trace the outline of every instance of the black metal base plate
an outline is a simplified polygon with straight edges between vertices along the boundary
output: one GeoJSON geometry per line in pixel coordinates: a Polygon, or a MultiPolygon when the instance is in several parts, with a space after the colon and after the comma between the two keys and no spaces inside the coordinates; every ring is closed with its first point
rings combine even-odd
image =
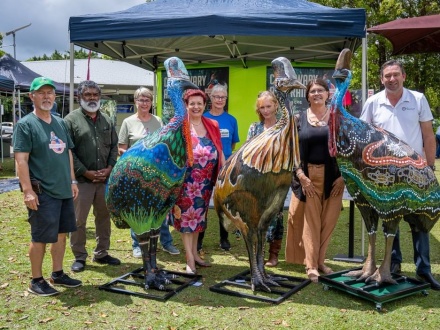
{"type": "Polygon", "coordinates": [[[332,259],[335,261],[349,262],[358,263],[362,263],[365,261],[365,257],[361,256],[357,256],[349,257],[348,255],[338,254],[332,259]]]}
{"type": "Polygon", "coordinates": [[[381,310],[383,303],[403,298],[420,292],[426,295],[427,294],[426,289],[430,288],[430,284],[399,274],[392,273],[392,278],[398,283],[396,284],[385,283],[379,284],[376,282],[366,283],[363,281],[358,281],[353,277],[343,276],[348,272],[363,269],[360,267],[352,269],[346,270],[319,277],[319,281],[324,285],[324,289],[328,289],[328,287],[332,287],[356,296],[376,303],[376,309],[381,310]]]}
{"type": "Polygon", "coordinates": [[[176,275],[176,278],[170,280],[172,284],[166,285],[166,290],[160,290],[152,288],[148,290],[144,290],[145,280],[144,269],[142,267],[123,275],[99,287],[99,289],[122,294],[137,296],[142,298],[153,299],[161,301],[165,301],[179,292],[198,281],[203,277],[200,275],[192,275],[180,272],[169,271],[165,271],[167,274],[176,275]],[[130,287],[134,289],[139,289],[136,291],[127,290],[127,287],[130,287]]]}
{"type": "Polygon", "coordinates": [[[250,271],[249,269],[230,278],[210,287],[210,291],[233,296],[252,299],[276,304],[280,303],[312,282],[308,279],[295,277],[275,274],[267,273],[281,286],[271,286],[271,292],[261,291],[252,291],[250,271]]]}

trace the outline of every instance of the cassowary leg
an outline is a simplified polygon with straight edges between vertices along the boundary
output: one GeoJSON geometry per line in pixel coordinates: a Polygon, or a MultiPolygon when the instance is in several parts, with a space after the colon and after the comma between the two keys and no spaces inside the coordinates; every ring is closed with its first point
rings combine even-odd
{"type": "Polygon", "coordinates": [[[157,242],[159,235],[159,230],[153,231],[139,235],[137,235],[142,254],[143,262],[143,266],[145,273],[145,283],[144,288],[147,290],[151,288],[156,288],[160,290],[164,290],[165,288],[164,284],[166,284],[163,279],[157,276],[158,271],[156,261],[157,242]]]}
{"type": "Polygon", "coordinates": [[[265,235],[259,231],[258,235],[257,246],[256,254],[257,252],[256,260],[257,258],[257,266],[259,270],[263,277],[263,280],[266,286],[279,286],[279,285],[272,277],[267,274],[265,270],[264,251],[264,247],[265,241],[264,243],[265,235]]]}
{"type": "Polygon", "coordinates": [[[369,234],[369,238],[368,255],[363,267],[361,270],[348,272],[349,273],[344,274],[344,276],[349,276],[356,277],[360,282],[360,280],[364,280],[370,277],[376,270],[377,269],[375,259],[376,236],[376,232],[375,231],[369,234]]]}
{"type": "Polygon", "coordinates": [[[258,257],[258,253],[262,254],[261,250],[259,251],[258,244],[254,244],[254,238],[250,230],[247,235],[244,235],[244,238],[248,252],[249,259],[251,271],[251,285],[252,291],[256,291],[257,288],[261,288],[264,291],[271,292],[270,288],[265,284],[264,273],[261,272],[258,262],[259,262],[264,266],[264,256],[258,257]],[[259,261],[258,258],[262,260],[259,261]]]}
{"type": "Polygon", "coordinates": [[[385,255],[383,261],[381,265],[371,276],[366,279],[366,282],[375,281],[379,283],[386,283],[397,284],[397,282],[393,279],[390,271],[391,259],[391,255],[392,247],[395,235],[389,235],[385,234],[385,255]]]}

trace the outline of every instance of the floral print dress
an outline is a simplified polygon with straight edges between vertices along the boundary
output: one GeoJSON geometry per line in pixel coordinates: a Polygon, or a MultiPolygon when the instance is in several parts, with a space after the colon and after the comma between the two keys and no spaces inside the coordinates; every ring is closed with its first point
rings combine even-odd
{"type": "Polygon", "coordinates": [[[217,168],[217,164],[219,157],[216,147],[208,135],[199,138],[196,134],[195,131],[191,130],[192,143],[194,159],[193,167],[188,167],[185,176],[183,190],[172,211],[173,215],[173,224],[174,228],[182,233],[202,232],[207,228],[206,216],[214,185],[213,175],[217,168]]]}

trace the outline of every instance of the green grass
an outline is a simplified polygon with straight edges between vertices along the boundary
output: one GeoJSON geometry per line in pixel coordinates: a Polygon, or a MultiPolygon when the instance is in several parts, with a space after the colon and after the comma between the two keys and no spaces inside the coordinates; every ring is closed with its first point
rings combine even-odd
{"type": "MultiPolygon", "coordinates": [[[[439,292],[429,290],[429,295],[415,294],[383,305],[384,313],[376,313],[374,303],[334,289],[324,291],[322,284],[311,284],[278,305],[211,292],[208,287],[248,269],[248,261],[244,242],[230,235],[232,249],[229,253],[218,249],[218,224],[213,211],[209,212],[208,229],[204,240],[205,259],[213,263],[213,268],[199,268],[203,283],[201,287],[189,287],[167,301],[163,302],[99,290],[99,286],[141,266],[141,261],[132,257],[129,230],[112,229],[111,255],[121,259],[122,266],[107,266],[93,263],[89,257],[86,271],[75,275],[70,272],[70,267],[74,259],[69,246],[66,250],[65,271],[70,275],[83,281],[83,287],[71,289],[60,289],[61,294],[53,297],[38,297],[26,292],[30,279],[30,265],[28,257],[29,226],[26,220],[26,211],[19,191],[0,194],[0,329],[313,329],[439,329],[439,292]]],[[[359,264],[336,262],[331,259],[338,253],[346,254],[348,250],[348,203],[344,201],[345,205],[328,250],[328,265],[337,271],[358,267],[359,264]]],[[[182,253],[176,257],[159,250],[158,255],[159,266],[172,271],[184,271],[185,262],[181,240],[178,233],[172,231],[174,241],[182,253]]],[[[401,223],[402,248],[404,257],[403,270],[410,277],[415,276],[412,258],[412,246],[408,224],[401,223]]],[[[431,258],[433,274],[440,278],[440,230],[437,224],[431,232],[431,258]]],[[[274,269],[275,273],[305,278],[304,266],[285,264],[282,250],[279,265],[274,269]]],[[[361,254],[361,217],[355,212],[355,255],[361,254]]],[[[87,234],[87,247],[90,255],[94,247],[93,220],[90,216],[87,234]]],[[[51,270],[50,254],[46,253],[44,261],[44,273],[47,278],[51,270]]],[[[383,237],[378,234],[377,257],[383,257],[383,237]]],[[[14,176],[13,166],[7,165],[6,172],[14,176]]],[[[367,238],[365,234],[365,252],[367,247],[367,238]]],[[[5,164],[1,176],[5,176],[5,164]]]]}

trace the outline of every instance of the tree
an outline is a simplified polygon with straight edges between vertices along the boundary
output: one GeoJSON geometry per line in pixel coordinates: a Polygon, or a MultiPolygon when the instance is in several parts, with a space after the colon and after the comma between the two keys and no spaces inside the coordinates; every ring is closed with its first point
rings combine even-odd
{"type": "MultiPolygon", "coordinates": [[[[367,36],[367,64],[368,68],[367,79],[367,86],[377,91],[381,89],[380,74],[380,66],[389,59],[396,59],[403,62],[407,73],[406,87],[425,93],[431,106],[436,112],[437,117],[440,113],[440,99],[438,92],[440,85],[440,79],[438,73],[438,63],[440,63],[440,54],[420,54],[397,56],[391,56],[392,50],[392,45],[387,39],[378,35],[372,34],[367,36]]],[[[405,18],[431,15],[440,13],[440,5],[438,1],[424,0],[314,0],[313,2],[326,6],[336,8],[365,8],[367,17],[367,28],[381,24],[400,18],[405,18]]],[[[353,75],[352,86],[357,89],[361,88],[361,56],[362,50],[360,47],[355,53],[352,63],[353,69],[353,75]]]]}
{"type": "MultiPolygon", "coordinates": [[[[3,35],[4,34],[0,33],[0,48],[2,47],[3,39],[3,35]]],[[[0,57],[4,55],[6,53],[0,49],[0,57]]]]}
{"type": "MultiPolygon", "coordinates": [[[[28,61],[36,61],[57,60],[63,60],[70,59],[70,53],[71,52],[67,51],[63,54],[62,54],[57,50],[56,49],[52,55],[48,56],[45,54],[42,56],[35,56],[27,60],[28,61]]],[[[77,59],[87,59],[89,56],[89,51],[81,48],[80,50],[74,50],[74,58],[77,59]]],[[[91,54],[91,58],[95,58],[110,59],[110,57],[104,55],[100,56],[97,52],[92,52],[91,54]]]]}

